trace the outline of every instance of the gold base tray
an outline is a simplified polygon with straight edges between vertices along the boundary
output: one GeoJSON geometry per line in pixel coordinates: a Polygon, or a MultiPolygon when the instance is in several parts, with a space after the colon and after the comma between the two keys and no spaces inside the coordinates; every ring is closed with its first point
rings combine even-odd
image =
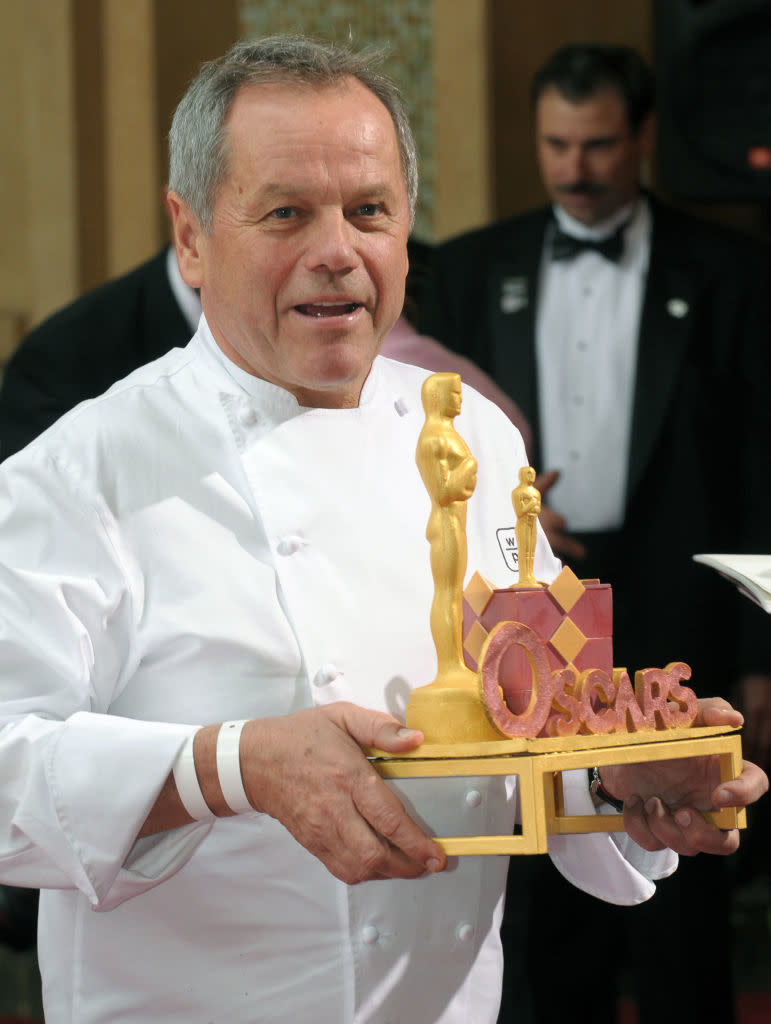
{"type": "MultiPolygon", "coordinates": [[[[629,764],[713,754],[719,757],[722,782],[739,776],[742,765],[740,732],[730,725],[603,735],[582,735],[560,738],[519,738],[469,743],[423,744],[413,751],[396,755],[374,749],[366,751],[382,778],[486,776],[491,775],[518,775],[522,821],[522,835],[435,837],[448,855],[506,855],[547,853],[549,835],[623,831],[623,815],[569,815],[565,814],[561,772],[568,770],[615,764],[629,764]]],[[[721,829],[746,828],[745,809],[727,808],[703,814],[721,829]]]]}

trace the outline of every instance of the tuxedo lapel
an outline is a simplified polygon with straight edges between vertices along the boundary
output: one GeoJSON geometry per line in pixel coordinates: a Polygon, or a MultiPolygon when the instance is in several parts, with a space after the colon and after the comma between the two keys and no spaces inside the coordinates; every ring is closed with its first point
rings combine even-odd
{"type": "Polygon", "coordinates": [[[486,297],[491,334],[492,376],[507,393],[513,396],[533,428],[535,450],[528,453],[536,465],[540,456],[538,448],[538,400],[535,343],[535,323],[538,277],[546,220],[545,216],[528,223],[524,231],[508,233],[498,251],[491,256],[487,281],[488,292],[486,297]]]}
{"type": "Polygon", "coordinates": [[[676,389],[680,368],[686,352],[692,329],[691,325],[700,284],[692,268],[678,260],[678,240],[656,218],[660,215],[654,214],[651,254],[640,325],[627,488],[628,501],[632,499],[656,444],[665,419],[673,403],[677,400],[676,389]]]}

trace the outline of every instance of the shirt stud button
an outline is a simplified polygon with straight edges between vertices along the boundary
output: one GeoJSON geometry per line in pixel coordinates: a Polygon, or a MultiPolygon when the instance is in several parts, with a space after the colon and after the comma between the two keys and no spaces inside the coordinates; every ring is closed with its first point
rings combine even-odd
{"type": "Polygon", "coordinates": [[[465,796],[465,803],[470,808],[478,807],[482,801],[482,796],[478,789],[470,789],[465,796]]]}
{"type": "Polygon", "coordinates": [[[326,686],[340,676],[341,672],[334,664],[326,663],[320,667],[314,677],[313,681],[314,685],[321,687],[326,686]]]}
{"type": "Polygon", "coordinates": [[[291,535],[281,538],[278,542],[276,550],[280,555],[287,556],[295,553],[303,547],[305,543],[302,537],[295,535],[291,535]]]}
{"type": "Polygon", "coordinates": [[[367,925],[362,928],[361,937],[364,944],[369,945],[373,945],[378,941],[379,935],[378,929],[372,925],[367,925]]]}
{"type": "Polygon", "coordinates": [[[465,943],[470,941],[474,934],[474,928],[472,924],[468,922],[461,922],[456,929],[456,936],[459,941],[465,943]]]}

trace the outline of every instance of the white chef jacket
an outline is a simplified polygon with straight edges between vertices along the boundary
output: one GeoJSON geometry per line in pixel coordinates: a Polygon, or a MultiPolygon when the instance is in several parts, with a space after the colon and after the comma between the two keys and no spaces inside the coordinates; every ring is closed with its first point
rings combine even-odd
{"type": "MultiPolygon", "coordinates": [[[[256,812],[133,840],[194,725],[285,713],[344,699],[402,716],[410,689],[431,680],[436,666],[428,619],[433,590],[425,531],[430,504],[413,458],[423,416],[418,389],[427,372],[378,357],[355,410],[302,409],[286,391],[242,372],[221,355],[203,318],[192,343],[137,371],[100,398],[80,405],[0,470],[0,881],[42,887],[39,938],[47,1024],[286,1022],[325,1024],[481,1024],[496,1020],[501,967],[498,933],[507,865],[505,857],[459,857],[439,876],[347,886],[337,880],[274,819],[256,812]]],[[[469,566],[503,586],[514,580],[497,535],[515,524],[510,494],[525,456],[520,436],[498,409],[468,389],[456,425],[479,461],[478,485],[468,507],[469,566]]],[[[560,871],[583,888],[613,902],[635,903],[651,895],[653,878],[674,870],[674,854],[649,855],[621,836],[554,837],[550,851],[560,871]]],[[[417,818],[440,835],[511,829],[515,798],[503,779],[405,780],[395,785],[417,818]]],[[[584,773],[573,773],[567,796],[574,809],[591,810],[584,773]]],[[[552,578],[559,566],[541,536],[535,561],[538,578],[552,578]]]]}

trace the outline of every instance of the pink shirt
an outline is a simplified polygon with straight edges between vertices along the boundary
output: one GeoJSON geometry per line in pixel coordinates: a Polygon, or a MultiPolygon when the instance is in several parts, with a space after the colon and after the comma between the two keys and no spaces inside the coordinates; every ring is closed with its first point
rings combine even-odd
{"type": "Polygon", "coordinates": [[[517,404],[497,386],[493,380],[472,361],[450,350],[431,337],[419,334],[402,315],[388,334],[381,349],[381,354],[400,362],[412,364],[436,372],[455,372],[461,375],[462,381],[472,387],[497,405],[520,431],[527,451],[531,449],[532,434],[530,426],[517,404]]]}

